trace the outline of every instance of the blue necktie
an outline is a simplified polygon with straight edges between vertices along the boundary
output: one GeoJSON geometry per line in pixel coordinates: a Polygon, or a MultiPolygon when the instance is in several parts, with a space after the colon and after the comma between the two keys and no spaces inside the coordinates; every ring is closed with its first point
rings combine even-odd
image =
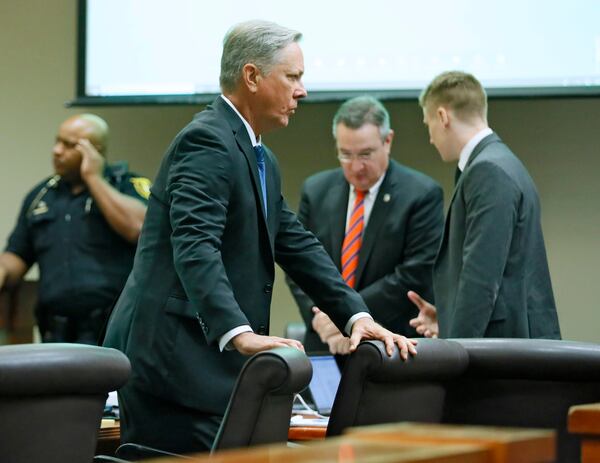
{"type": "Polygon", "coordinates": [[[264,148],[261,144],[258,144],[253,147],[256,156],[259,176],[260,178],[261,187],[264,204],[265,216],[267,215],[267,197],[266,186],[265,163],[265,156],[266,152],[264,148]]]}

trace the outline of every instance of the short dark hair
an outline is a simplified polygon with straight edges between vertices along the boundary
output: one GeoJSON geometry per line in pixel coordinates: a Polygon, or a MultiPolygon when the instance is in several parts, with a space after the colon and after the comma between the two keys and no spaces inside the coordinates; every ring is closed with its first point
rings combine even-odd
{"type": "Polygon", "coordinates": [[[334,116],[332,131],[335,139],[337,132],[337,127],[340,123],[351,129],[357,129],[368,123],[372,124],[379,128],[380,134],[383,141],[390,132],[390,118],[388,112],[380,101],[370,96],[365,95],[353,98],[343,103],[334,116]]]}

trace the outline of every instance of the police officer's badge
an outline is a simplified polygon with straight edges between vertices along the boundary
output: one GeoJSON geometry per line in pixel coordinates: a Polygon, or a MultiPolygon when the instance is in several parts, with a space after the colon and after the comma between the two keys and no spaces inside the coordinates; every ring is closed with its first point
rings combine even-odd
{"type": "Polygon", "coordinates": [[[131,177],[130,180],[134,187],[136,192],[145,199],[149,199],[151,183],[149,179],[144,177],[131,177]]]}
{"type": "Polygon", "coordinates": [[[40,200],[35,207],[32,212],[32,215],[36,216],[48,212],[48,207],[47,205],[44,201],[40,200]]]}

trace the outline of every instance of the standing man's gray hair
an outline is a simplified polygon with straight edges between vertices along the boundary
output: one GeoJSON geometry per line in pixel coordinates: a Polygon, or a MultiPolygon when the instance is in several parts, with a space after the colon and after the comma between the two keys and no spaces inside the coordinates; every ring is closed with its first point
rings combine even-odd
{"type": "Polygon", "coordinates": [[[266,21],[253,20],[241,23],[234,26],[228,31],[224,38],[221,62],[220,83],[223,92],[233,92],[237,85],[244,65],[248,63],[254,63],[262,73],[268,74],[273,66],[278,63],[278,52],[293,42],[298,42],[302,36],[300,32],[286,28],[275,23],[266,21]]]}
{"type": "Polygon", "coordinates": [[[353,98],[343,103],[334,116],[332,131],[335,139],[337,132],[337,127],[340,123],[351,129],[357,129],[368,123],[372,124],[379,128],[382,141],[385,140],[390,131],[390,119],[389,114],[381,102],[373,97],[365,95],[353,98]]]}

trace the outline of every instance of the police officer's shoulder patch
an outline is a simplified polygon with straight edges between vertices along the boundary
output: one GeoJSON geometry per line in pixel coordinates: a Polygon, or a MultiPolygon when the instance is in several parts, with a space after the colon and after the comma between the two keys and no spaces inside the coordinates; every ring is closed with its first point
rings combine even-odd
{"type": "Polygon", "coordinates": [[[135,190],[142,198],[147,199],[149,198],[150,194],[151,181],[147,178],[143,177],[132,177],[128,180],[133,184],[135,190]]]}

